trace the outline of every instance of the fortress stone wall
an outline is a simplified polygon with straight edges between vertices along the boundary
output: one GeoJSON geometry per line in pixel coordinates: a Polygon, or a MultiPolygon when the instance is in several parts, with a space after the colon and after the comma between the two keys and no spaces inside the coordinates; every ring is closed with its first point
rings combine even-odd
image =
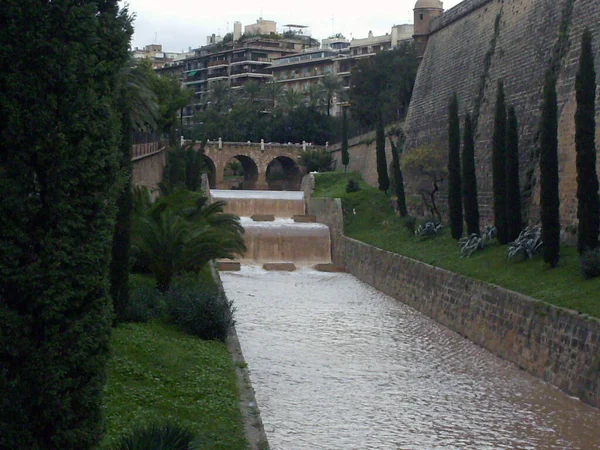
{"type": "MultiPolygon", "coordinates": [[[[461,132],[465,115],[469,111],[476,120],[476,159],[480,209],[484,223],[492,218],[492,191],[491,146],[497,81],[504,80],[507,105],[514,105],[519,121],[521,188],[524,199],[524,214],[532,224],[539,221],[539,161],[538,134],[544,73],[554,66],[558,76],[560,193],[561,199],[561,217],[564,227],[576,222],[576,181],[574,131],[575,97],[575,82],[583,30],[586,26],[593,32],[597,74],[600,79],[600,2],[596,0],[466,0],[432,22],[430,39],[419,70],[405,126],[408,137],[405,152],[424,145],[438,146],[447,155],[448,103],[453,92],[457,93],[460,104],[461,132]]],[[[600,147],[600,88],[597,100],[597,147],[600,147]]],[[[406,177],[407,193],[415,193],[418,180],[406,177]]],[[[441,193],[440,206],[445,206],[441,193]]]]}

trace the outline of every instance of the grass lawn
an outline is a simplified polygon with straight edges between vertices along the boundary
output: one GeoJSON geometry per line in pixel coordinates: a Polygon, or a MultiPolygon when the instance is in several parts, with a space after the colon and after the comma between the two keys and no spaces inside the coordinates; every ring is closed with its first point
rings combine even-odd
{"type": "Polygon", "coordinates": [[[585,280],[580,271],[578,254],[575,248],[561,247],[561,258],[558,269],[551,269],[543,263],[542,257],[532,260],[507,262],[507,247],[496,244],[474,254],[469,258],[461,258],[458,243],[451,238],[449,229],[443,230],[442,234],[434,239],[423,241],[418,240],[403,224],[399,217],[395,216],[390,197],[363,182],[358,174],[335,172],[316,175],[315,191],[313,195],[317,197],[341,197],[344,213],[345,235],[378,247],[458,273],[520,292],[543,301],[591,315],[600,317],[600,278],[585,280]],[[345,187],[350,178],[360,181],[361,191],[354,193],[345,193],[345,187]]]}
{"type": "Polygon", "coordinates": [[[113,330],[111,342],[112,355],[109,361],[107,382],[105,386],[105,416],[107,431],[101,449],[109,449],[122,434],[130,432],[134,427],[168,419],[191,428],[202,440],[204,449],[216,449],[231,450],[248,448],[238,403],[238,394],[234,365],[225,344],[214,341],[204,341],[196,337],[184,334],[172,326],[158,320],[145,324],[121,324],[113,330]]]}

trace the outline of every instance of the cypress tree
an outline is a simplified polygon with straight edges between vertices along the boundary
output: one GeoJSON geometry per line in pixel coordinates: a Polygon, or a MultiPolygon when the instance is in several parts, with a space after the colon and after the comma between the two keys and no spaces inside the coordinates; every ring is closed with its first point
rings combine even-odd
{"type": "Polygon", "coordinates": [[[506,112],[503,82],[499,80],[498,84],[495,114],[492,153],[493,191],[494,222],[498,232],[498,242],[503,245],[508,242],[506,210],[506,112]]]}
{"type": "Polygon", "coordinates": [[[540,195],[542,238],[544,246],[544,261],[553,268],[557,266],[559,259],[560,231],[559,198],[558,153],[558,141],[557,137],[558,119],[556,85],[556,80],[552,72],[548,71],[545,78],[543,96],[540,143],[541,147],[540,162],[540,195]]]}
{"type": "Polygon", "coordinates": [[[576,150],[578,217],[578,250],[580,254],[587,250],[597,248],[600,228],[600,209],[599,184],[596,169],[595,129],[596,125],[595,120],[596,76],[594,68],[594,58],[592,46],[592,35],[587,28],[582,35],[582,46],[579,63],[579,68],[576,78],[576,91],[577,107],[575,116],[576,136],[575,134],[576,150]]]}
{"type": "Polygon", "coordinates": [[[449,214],[452,237],[457,240],[461,238],[463,231],[462,191],[461,184],[460,145],[460,128],[458,111],[459,107],[456,92],[449,103],[449,129],[448,136],[449,142],[448,165],[448,196],[449,214]]]}
{"type": "Polygon", "coordinates": [[[506,182],[507,240],[511,242],[517,239],[522,229],[521,203],[520,198],[519,171],[519,149],[518,122],[514,107],[511,106],[508,110],[507,137],[506,158],[506,182]]]}
{"type": "Polygon", "coordinates": [[[390,182],[387,168],[387,164],[385,152],[385,135],[383,121],[383,116],[380,112],[377,119],[376,136],[376,162],[378,177],[378,185],[379,190],[383,191],[387,194],[390,182]]]}
{"type": "Polygon", "coordinates": [[[465,219],[468,234],[480,234],[480,219],[478,205],[476,171],[475,166],[473,129],[471,117],[468,112],[465,118],[464,131],[462,161],[463,202],[464,202],[465,219]]]}
{"type": "Polygon", "coordinates": [[[405,138],[404,132],[400,131],[398,142],[394,143],[391,136],[389,138],[392,150],[393,165],[395,185],[395,191],[397,198],[397,209],[401,217],[404,217],[408,215],[405,194],[403,176],[400,164],[400,155],[403,149],[405,138]]]}
{"type": "Polygon", "coordinates": [[[116,321],[120,321],[125,308],[129,302],[129,257],[131,225],[131,216],[133,207],[131,186],[132,160],[131,151],[132,147],[131,130],[132,124],[125,93],[121,93],[119,101],[119,108],[121,115],[121,136],[120,143],[122,187],[117,200],[117,213],[112,245],[110,268],[110,293],[113,303],[113,309],[116,321]]]}
{"type": "Polygon", "coordinates": [[[344,167],[344,171],[347,171],[347,167],[349,163],[348,140],[348,126],[347,113],[347,109],[345,106],[343,109],[342,136],[341,151],[342,163],[344,167]]]}
{"type": "Polygon", "coordinates": [[[103,390],[111,324],[111,302],[109,294],[109,261],[115,218],[116,186],[121,157],[118,147],[120,126],[115,100],[116,75],[127,59],[132,23],[125,10],[119,11],[117,0],[105,0],[101,2],[64,0],[51,1],[3,0],[0,10],[0,118],[0,259],[0,449],[88,449],[97,447],[103,435],[101,395],[103,390]],[[33,61],[43,70],[32,70],[33,61]]]}

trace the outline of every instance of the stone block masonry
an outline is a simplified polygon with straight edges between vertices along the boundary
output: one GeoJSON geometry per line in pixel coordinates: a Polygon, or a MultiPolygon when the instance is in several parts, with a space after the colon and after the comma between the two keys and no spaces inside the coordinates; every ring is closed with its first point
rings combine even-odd
{"type": "Polygon", "coordinates": [[[499,287],[475,280],[392,253],[377,248],[344,236],[341,200],[312,198],[308,207],[309,213],[317,215],[317,220],[329,226],[332,233],[332,252],[334,264],[345,266],[347,271],[362,281],[412,307],[495,354],[591,405],[600,407],[600,320],[557,307],[499,287]]]}
{"type": "MultiPolygon", "coordinates": [[[[600,2],[596,0],[465,0],[432,22],[432,33],[417,78],[405,126],[407,134],[406,152],[423,145],[432,145],[447,153],[447,118],[448,102],[453,92],[457,93],[460,104],[461,128],[467,111],[477,116],[476,143],[476,160],[480,210],[484,223],[490,223],[492,216],[492,185],[491,148],[497,81],[504,80],[507,105],[514,105],[519,121],[521,187],[524,199],[524,215],[532,224],[539,221],[539,153],[538,135],[544,73],[554,65],[556,69],[559,110],[559,147],[561,218],[564,227],[576,223],[576,181],[574,132],[575,94],[575,77],[577,71],[582,31],[587,27],[594,33],[594,53],[600,56],[600,2]]],[[[416,181],[406,177],[407,194],[414,193],[416,181]]],[[[598,141],[600,144],[600,89],[597,100],[598,141]]],[[[600,75],[600,57],[596,56],[596,72],[600,75]]]]}

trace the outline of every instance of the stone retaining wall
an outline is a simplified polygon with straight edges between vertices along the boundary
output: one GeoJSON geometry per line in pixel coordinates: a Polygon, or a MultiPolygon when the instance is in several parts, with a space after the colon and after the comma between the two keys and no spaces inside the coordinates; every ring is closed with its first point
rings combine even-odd
{"type": "Polygon", "coordinates": [[[362,281],[416,309],[495,354],[591,405],[600,407],[600,320],[550,305],[526,296],[388,252],[344,236],[341,203],[339,199],[311,198],[307,213],[316,215],[318,221],[328,225],[332,234],[332,254],[334,263],[345,266],[347,271],[362,281]]]}

